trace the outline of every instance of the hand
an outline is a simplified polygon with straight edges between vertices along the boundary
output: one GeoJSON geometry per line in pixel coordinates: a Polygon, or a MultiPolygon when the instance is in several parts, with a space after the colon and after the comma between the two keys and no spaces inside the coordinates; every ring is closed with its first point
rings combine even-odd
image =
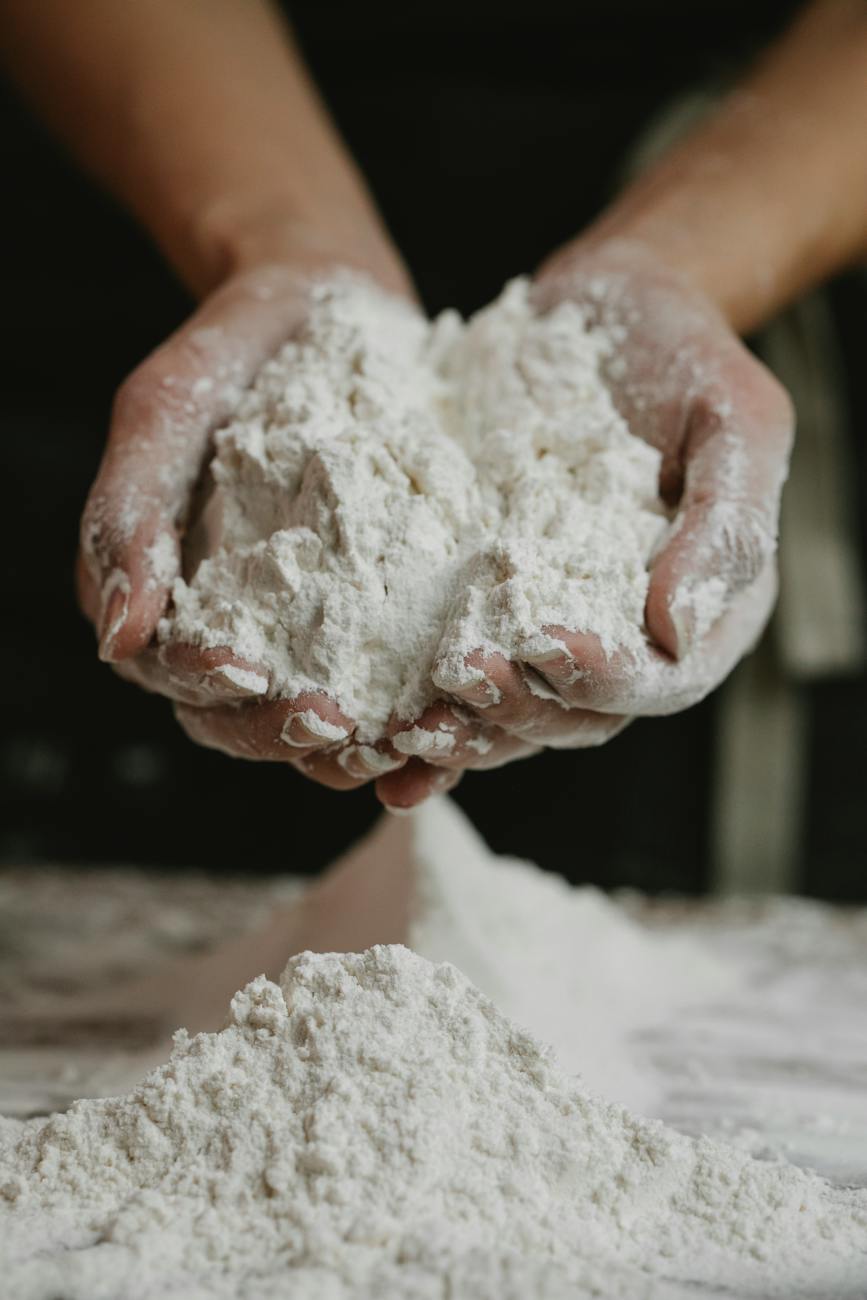
{"type": "MultiPolygon", "coordinates": [[[[540,312],[568,299],[583,305],[591,322],[615,329],[620,340],[606,380],[631,431],[662,453],[660,492],[676,512],[668,541],[651,566],[646,608],[647,646],[642,654],[606,653],[597,637],[565,628],[541,629],[561,642],[562,651],[518,663],[477,651],[466,662],[484,672],[485,679],[455,693],[487,732],[494,724],[500,733],[481,755],[477,735],[465,714],[458,743],[429,762],[452,770],[502,761],[507,738],[527,746],[580,747],[600,744],[617,734],[636,715],[667,714],[689,707],[717,686],[758,637],[772,608],[776,589],[774,557],[780,494],[785,477],[793,427],[792,406],[784,390],[734,335],[714,306],[646,253],[624,242],[585,249],[580,243],[552,259],[537,276],[535,293],[540,312]]],[[[433,731],[438,723],[434,712],[415,725],[433,731]]],[[[392,790],[401,786],[401,772],[389,778],[392,790]]]]}
{"type": "MultiPolygon", "coordinates": [[[[183,644],[157,645],[155,633],[181,565],[181,545],[192,496],[209,453],[211,434],[227,417],[262,363],[280,347],[305,317],[309,280],[336,262],[317,253],[242,269],[211,294],[188,322],[129,377],[116,396],[106,451],[82,519],[78,580],[81,607],[98,630],[100,656],[122,676],[172,699],[181,725],[194,740],[237,756],[285,762],[333,788],[349,788],[408,763],[405,785],[416,795],[453,784],[457,777],[401,754],[356,747],[352,742],[353,724],[325,694],[310,693],[293,700],[267,698],[269,678],[262,666],[241,660],[228,648],[205,649],[183,644]]],[[[344,257],[339,261],[370,269],[393,291],[411,292],[397,260],[370,267],[369,261],[344,257]]]]}

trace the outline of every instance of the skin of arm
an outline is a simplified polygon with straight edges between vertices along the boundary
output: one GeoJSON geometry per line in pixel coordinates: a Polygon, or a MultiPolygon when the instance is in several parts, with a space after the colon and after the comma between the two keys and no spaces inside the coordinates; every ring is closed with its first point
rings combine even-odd
{"type": "MultiPolygon", "coordinates": [[[[517,665],[476,652],[467,663],[485,674],[482,682],[451,692],[487,722],[532,744],[577,747],[602,743],[622,729],[632,715],[670,712],[696,702],[716,686],[758,637],[775,602],[775,535],[795,420],[787,394],[736,337],[760,325],[796,296],[867,253],[867,4],[862,0],[820,0],[803,8],[796,22],[712,116],[625,190],[589,229],[547,259],[536,275],[537,301],[542,311],[568,299],[580,304],[591,319],[619,330],[621,373],[610,377],[612,394],[634,433],[652,443],[662,454],[661,488],[677,509],[670,539],[651,566],[645,617],[650,639],[643,662],[604,652],[595,637],[557,628],[544,629],[562,643],[562,653],[517,665]],[[548,700],[527,688],[533,674],[552,689],[548,700]]],[[[460,742],[438,763],[456,768],[481,764],[460,742]]],[[[383,779],[399,789],[401,773],[383,779]]],[[[436,727],[436,716],[417,725],[436,727]]]]}
{"type": "MultiPolygon", "coordinates": [[[[365,270],[392,292],[411,293],[410,281],[355,167],[330,123],[290,36],[265,0],[30,0],[0,0],[0,52],[9,72],[83,163],[133,211],[203,307],[131,377],[118,395],[105,459],[85,513],[82,600],[99,631],[102,655],[129,676],[180,701],[179,716],[196,740],[251,757],[284,758],[281,736],[292,730],[292,761],[312,777],[343,788],[374,776],[336,763],[299,720],[316,701],[256,701],[221,671],[232,656],[179,649],[171,663],[156,662],[151,640],[168,588],[147,582],[141,559],[165,535],[179,549],[188,494],[206,456],[210,434],[229,412],[195,394],[226,357],[212,341],[221,334],[231,346],[232,383],[246,384],[302,317],[304,280],[339,264],[365,270]],[[130,507],[129,484],[140,497],[130,507]]],[[[701,325],[686,343],[714,360],[719,380],[748,397],[736,407],[751,479],[743,504],[774,526],[792,428],[786,398],[737,342],[736,333],[755,327],[791,298],[865,252],[867,241],[867,5],[863,0],[817,0],[711,119],[626,190],[589,229],[546,261],[537,276],[540,310],[569,295],[583,299],[600,275],[610,278],[631,318],[643,315],[649,326],[634,336],[635,356],[664,371],[685,339],[656,329],[659,312],[683,312],[701,325]]],[[[560,704],[528,695],[512,665],[489,666],[502,703],[486,710],[436,771],[415,759],[377,780],[377,794],[389,806],[410,806],[469,766],[491,766],[566,731],[560,704]],[[483,759],[471,743],[482,730],[493,744],[483,759]]],[[[608,663],[571,695],[576,657],[593,668],[594,646],[572,643],[569,662],[537,666],[576,714],[590,745],[617,733],[632,712],[663,712],[667,703],[633,682],[626,691],[608,663]]],[[[693,512],[704,510],[714,466],[714,420],[726,404],[715,391],[677,412],[681,428],[642,432],[661,447],[672,483],[693,473],[693,512]]],[[[688,704],[707,688],[678,665],[683,641],[669,616],[673,580],[692,562],[688,527],[648,603],[648,626],[673,677],[670,698],[688,704]]],[[[764,593],[736,628],[729,619],[715,657],[725,672],[760,624],[773,588],[763,577],[764,593]]],[[[749,554],[737,581],[755,588],[760,568],[749,554]]],[[[326,708],[326,722],[349,722],[326,708]]]]}
{"type": "Polygon", "coordinates": [[[0,1],[0,54],[10,75],[84,165],[135,214],[196,298],[202,298],[240,270],[270,261],[361,262],[389,287],[405,293],[410,283],[358,171],[332,125],[289,32],[267,0],[81,0],[0,1]]]}
{"type": "MultiPolygon", "coordinates": [[[[363,271],[392,293],[412,295],[411,281],[352,160],[331,124],[289,32],[268,0],[39,0],[0,0],[0,58],[11,78],[83,164],[133,212],[201,305],[191,318],[129,376],[116,395],[106,451],[83,516],[78,578],[81,606],[97,628],[100,655],[122,675],[174,699],[181,723],[205,742],[248,757],[279,759],[338,789],[359,785],[374,773],[355,773],[320,753],[328,745],[302,722],[311,709],[332,725],[352,724],[322,695],[291,701],[259,701],[240,683],[255,681],[257,666],[241,663],[228,651],[173,647],[162,655],[154,644],[154,630],[168,599],[172,573],[156,578],[150,555],[173,556],[176,573],[190,494],[207,457],[210,435],[231,413],[231,394],[249,383],[262,363],[285,342],[304,317],[309,280],[341,266],[363,271]],[[199,737],[194,726],[201,712],[224,704],[242,733],[226,746],[212,730],[199,737]]],[[[416,760],[396,757],[413,800],[457,779],[416,760]]]]}
{"type": "Polygon", "coordinates": [[[590,229],[554,257],[561,260],[583,254],[586,247],[621,238],[641,245],[716,305],[737,334],[749,333],[802,293],[867,253],[867,4],[862,0],[821,0],[805,7],[794,24],[711,118],[626,189],[590,229]]]}

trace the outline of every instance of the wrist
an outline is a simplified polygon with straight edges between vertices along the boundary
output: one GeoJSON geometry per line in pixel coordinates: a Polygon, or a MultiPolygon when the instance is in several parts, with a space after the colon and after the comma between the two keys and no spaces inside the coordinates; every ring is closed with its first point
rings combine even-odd
{"type": "Polygon", "coordinates": [[[309,276],[321,276],[341,266],[367,274],[392,293],[413,294],[409,273],[376,214],[365,202],[315,205],[303,205],[282,194],[261,197],[254,205],[226,198],[204,205],[174,237],[165,239],[176,267],[197,296],[204,296],[231,277],[262,265],[285,265],[309,276]]]}

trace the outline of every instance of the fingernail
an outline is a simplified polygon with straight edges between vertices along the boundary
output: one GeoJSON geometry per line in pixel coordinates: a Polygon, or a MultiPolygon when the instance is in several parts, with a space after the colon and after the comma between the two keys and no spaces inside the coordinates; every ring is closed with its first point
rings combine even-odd
{"type": "Polygon", "coordinates": [[[408,756],[419,757],[427,757],[433,754],[447,754],[455,748],[455,736],[450,730],[441,728],[431,731],[419,726],[414,726],[404,731],[399,732],[392,737],[391,744],[399,752],[408,756]]]}
{"type": "Polygon", "coordinates": [[[536,672],[527,669],[523,674],[524,683],[531,695],[541,700],[555,703],[564,709],[568,709],[568,704],[558,692],[536,672]]]}
{"type": "Polygon", "coordinates": [[[221,677],[241,694],[257,696],[267,693],[269,683],[267,677],[252,670],[242,668],[232,664],[224,664],[208,673],[208,678],[221,677]]]}
{"type": "Polygon", "coordinates": [[[130,594],[130,583],[126,573],[116,568],[109,576],[102,588],[98,654],[100,659],[105,662],[112,662],[115,658],[114,647],[116,638],[127,620],[130,594]]]}
{"type": "Polygon", "coordinates": [[[468,703],[477,708],[482,708],[501,702],[502,692],[486,675],[481,668],[466,663],[463,658],[456,664],[452,657],[445,657],[436,663],[431,675],[434,683],[440,690],[459,697],[462,702],[468,703]]]}
{"type": "Polygon", "coordinates": [[[289,714],[281,733],[281,739],[288,745],[300,748],[335,743],[346,739],[349,734],[346,729],[323,719],[311,709],[298,713],[289,714]]]}
{"type": "Polygon", "coordinates": [[[545,677],[562,686],[569,686],[586,679],[590,675],[587,670],[579,668],[573,658],[568,655],[560,655],[559,659],[553,659],[545,663],[543,670],[545,677]]]}
{"type": "Polygon", "coordinates": [[[445,793],[458,784],[463,775],[462,771],[454,771],[447,769],[437,769],[432,775],[427,792],[416,804],[410,807],[395,806],[383,803],[383,806],[388,813],[395,816],[406,816],[413,813],[432,797],[445,793]]]}
{"type": "Polygon", "coordinates": [[[462,701],[470,704],[476,708],[484,708],[501,703],[502,693],[499,687],[488,678],[484,677],[459,688],[456,692],[462,701]]]}
{"type": "Polygon", "coordinates": [[[569,685],[582,676],[581,671],[577,668],[573,654],[561,640],[548,647],[539,649],[538,640],[527,639],[518,648],[516,658],[550,681],[569,685]]]}
{"type": "Polygon", "coordinates": [[[538,639],[529,638],[520,644],[517,657],[521,660],[530,661],[535,665],[545,665],[561,660],[566,652],[563,644],[557,644],[552,647],[538,648],[538,639]]]}
{"type": "Polygon", "coordinates": [[[338,754],[337,761],[349,775],[359,778],[382,776],[403,766],[403,759],[397,759],[369,745],[349,745],[338,754]]]}

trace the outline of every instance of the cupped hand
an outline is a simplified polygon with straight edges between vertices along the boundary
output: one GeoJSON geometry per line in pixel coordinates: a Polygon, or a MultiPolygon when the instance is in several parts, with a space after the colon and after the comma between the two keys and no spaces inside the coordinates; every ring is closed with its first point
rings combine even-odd
{"type": "MultiPolygon", "coordinates": [[[[306,317],[310,280],[330,269],[314,258],[295,263],[261,264],[238,272],[207,298],[191,319],[129,376],[116,395],[105,454],[84,511],[77,571],[80,605],[97,630],[100,657],[125,678],[174,700],[176,716],[189,736],[202,744],[242,758],[284,762],[332,788],[347,789],[406,766],[405,788],[411,802],[454,783],[457,777],[390,748],[355,744],[353,723],[325,693],[311,692],[294,699],[272,698],[267,668],[239,658],[229,647],[205,648],[156,640],[157,626],[169,603],[172,584],[181,571],[183,540],[195,491],[210,455],[213,431],[227,420],[261,365],[289,339],[306,317]]],[[[411,292],[399,268],[379,277],[392,291],[411,292]]]]}
{"type": "Polygon", "coordinates": [[[156,644],[155,631],[179,568],[184,525],[214,430],[230,415],[239,392],[304,319],[309,276],[285,265],[255,267],[228,280],[188,323],[133,374],[118,394],[105,457],[84,514],[79,572],[82,604],[98,628],[101,655],[124,676],[174,699],[179,720],[193,740],[238,756],[289,763],[314,779],[343,790],[372,780],[387,807],[408,808],[455,783],[465,769],[493,767],[548,747],[596,746],[618,733],[634,715],[672,712],[696,702],[720,681],[757,637],[773,604],[776,522],[792,432],[791,406],[783,390],[735,337],[713,306],[644,253],[623,244],[566,250],[542,269],[534,288],[540,312],[568,299],[583,305],[589,322],[609,329],[617,343],[606,380],[629,427],[661,452],[660,492],[677,511],[668,542],[652,563],[646,609],[647,644],[643,655],[605,651],[597,637],[565,628],[542,628],[561,645],[543,657],[515,663],[477,651],[467,659],[475,680],[434,705],[419,719],[394,721],[385,739],[373,746],[356,743],[353,721],[321,692],[290,700],[270,698],[268,673],[228,650],[156,644]]]}
{"type": "MultiPolygon", "coordinates": [[[[775,552],[779,505],[793,434],[792,402],[774,377],[741,343],[713,304],[641,248],[620,243],[571,246],[545,264],[535,280],[535,300],[542,313],[567,300],[582,305],[589,323],[609,330],[615,344],[605,379],[630,430],[661,453],[660,493],[675,513],[666,542],[651,564],[645,612],[646,645],[640,655],[623,649],[606,652],[597,636],[563,627],[540,628],[560,645],[543,656],[516,663],[476,650],[466,665],[477,670],[473,684],[450,691],[465,711],[461,741],[428,761],[451,771],[507,760],[532,747],[579,748],[601,744],[619,733],[634,716],[673,713],[697,702],[718,685],[757,640],[776,596],[775,552]],[[511,754],[509,742],[526,747],[511,754]]],[[[392,797],[398,797],[405,777],[397,771],[389,779],[392,797]]],[[[435,731],[435,718],[419,722],[435,731]]]]}

